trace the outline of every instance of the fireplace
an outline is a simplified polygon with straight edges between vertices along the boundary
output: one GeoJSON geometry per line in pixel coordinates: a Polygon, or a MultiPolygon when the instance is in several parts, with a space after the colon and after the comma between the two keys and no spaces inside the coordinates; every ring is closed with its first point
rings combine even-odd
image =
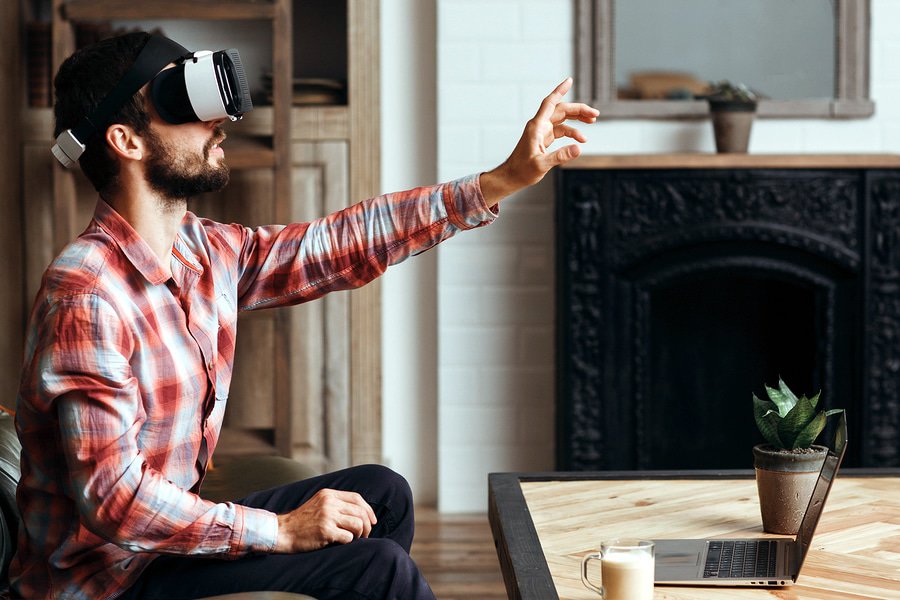
{"type": "Polygon", "coordinates": [[[851,435],[846,465],[873,467],[900,466],[900,160],[896,157],[780,157],[714,156],[635,157],[636,166],[623,157],[590,157],[559,173],[557,212],[557,466],[563,470],[745,468],[752,466],[750,448],[761,440],[752,418],[751,393],[764,394],[763,384],[776,385],[780,376],[797,392],[811,395],[822,389],[821,406],[847,408],[851,435]]]}

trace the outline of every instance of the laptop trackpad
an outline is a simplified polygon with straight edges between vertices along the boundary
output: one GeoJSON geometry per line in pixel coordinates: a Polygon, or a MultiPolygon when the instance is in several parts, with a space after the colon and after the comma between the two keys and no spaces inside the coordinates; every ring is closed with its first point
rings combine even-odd
{"type": "Polygon", "coordinates": [[[655,546],[655,562],[656,578],[658,582],[669,581],[690,580],[698,577],[701,570],[700,561],[706,546],[706,540],[680,539],[682,540],[654,540],[655,546]]]}

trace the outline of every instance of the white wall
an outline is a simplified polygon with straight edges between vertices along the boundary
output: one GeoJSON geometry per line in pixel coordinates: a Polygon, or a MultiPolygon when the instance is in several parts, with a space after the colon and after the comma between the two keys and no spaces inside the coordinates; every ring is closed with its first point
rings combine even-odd
{"type": "MultiPolygon", "coordinates": [[[[553,189],[549,180],[502,203],[501,217],[490,227],[460,235],[435,251],[406,262],[384,276],[385,384],[385,454],[392,465],[408,475],[420,500],[437,497],[439,509],[448,512],[486,512],[488,472],[553,468],[554,423],[553,189]],[[437,426],[437,442],[426,438],[437,426]],[[432,262],[437,255],[437,279],[432,262]]],[[[445,180],[489,168],[505,159],[544,95],[573,70],[573,0],[428,0],[437,3],[436,35],[414,18],[418,11],[429,11],[412,0],[383,0],[382,42],[398,54],[383,54],[384,187],[404,187],[427,179],[424,165],[435,149],[424,106],[433,101],[424,71],[433,43],[437,45],[437,180],[445,180]],[[416,104],[416,117],[406,121],[394,111],[408,103],[416,104]],[[422,71],[389,63],[393,61],[422,60],[422,71]],[[393,140],[406,140],[413,147],[398,147],[393,140]]],[[[763,120],[754,124],[750,152],[900,152],[900,0],[872,0],[871,95],[877,106],[872,119],[847,121],[763,120]]],[[[710,122],[606,121],[582,129],[590,140],[583,150],[592,153],[640,153],[714,151],[710,122]]]]}
{"type": "MultiPolygon", "coordinates": [[[[408,478],[418,504],[435,505],[437,494],[437,258],[436,252],[427,252],[390,269],[382,278],[383,450],[385,463],[408,478]]],[[[381,6],[382,187],[386,192],[436,183],[437,138],[436,97],[436,25],[434,0],[383,0],[381,6]]]]}

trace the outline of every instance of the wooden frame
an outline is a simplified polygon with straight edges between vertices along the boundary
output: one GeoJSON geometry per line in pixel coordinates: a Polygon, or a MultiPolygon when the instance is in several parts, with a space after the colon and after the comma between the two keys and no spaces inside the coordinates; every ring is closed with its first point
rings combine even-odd
{"type": "MultiPolygon", "coordinates": [[[[708,115],[707,102],[698,100],[673,101],[661,100],[618,100],[615,79],[615,39],[614,22],[615,0],[577,0],[575,13],[577,96],[580,101],[588,102],[600,110],[601,118],[701,118],[708,115]]],[[[826,100],[764,100],[759,103],[757,114],[761,117],[788,118],[865,118],[874,114],[874,104],[869,98],[869,0],[837,0],[837,21],[835,34],[836,54],[836,86],[834,99],[826,100]]]]}

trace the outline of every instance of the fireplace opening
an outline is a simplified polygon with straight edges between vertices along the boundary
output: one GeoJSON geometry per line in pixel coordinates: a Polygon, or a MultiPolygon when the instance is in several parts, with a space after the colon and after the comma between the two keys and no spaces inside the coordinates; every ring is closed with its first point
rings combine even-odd
{"type": "Polygon", "coordinates": [[[639,427],[640,467],[657,469],[740,468],[752,467],[751,446],[763,441],[753,419],[751,393],[765,394],[764,384],[776,387],[780,376],[799,394],[812,395],[822,387],[821,375],[824,357],[818,352],[817,340],[824,337],[823,301],[814,287],[775,278],[769,273],[718,273],[682,279],[647,293],[647,338],[649,342],[647,376],[642,378],[646,390],[638,418],[644,420],[644,427],[639,427]]]}

